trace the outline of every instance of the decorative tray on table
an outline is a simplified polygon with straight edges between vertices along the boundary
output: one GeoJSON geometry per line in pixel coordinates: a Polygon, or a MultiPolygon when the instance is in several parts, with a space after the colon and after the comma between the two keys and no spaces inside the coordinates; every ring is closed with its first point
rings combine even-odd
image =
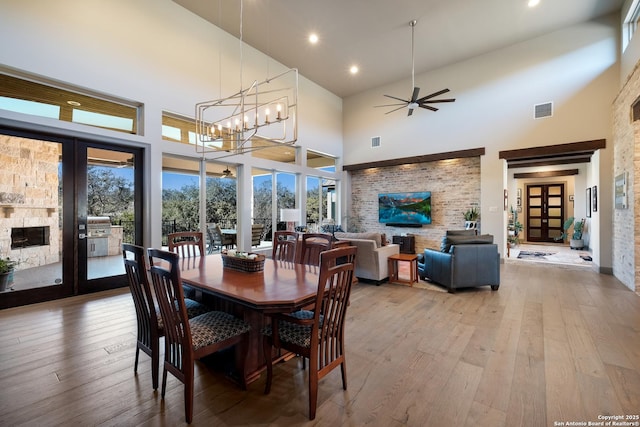
{"type": "Polygon", "coordinates": [[[245,272],[259,272],[264,270],[265,256],[260,254],[241,252],[237,252],[233,250],[228,250],[221,253],[223,265],[223,267],[245,272]]]}

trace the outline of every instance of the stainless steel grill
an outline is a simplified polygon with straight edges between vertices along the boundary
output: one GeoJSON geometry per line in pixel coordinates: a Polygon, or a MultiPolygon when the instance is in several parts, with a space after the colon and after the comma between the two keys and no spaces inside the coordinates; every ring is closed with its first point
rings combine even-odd
{"type": "Polygon", "coordinates": [[[99,257],[108,255],[108,239],[111,232],[111,225],[110,218],[105,216],[94,216],[90,217],[87,217],[87,225],[88,249],[87,257],[99,257]]]}
{"type": "Polygon", "coordinates": [[[111,233],[111,225],[110,218],[106,216],[91,216],[87,218],[87,231],[88,237],[108,237],[111,233]]]}

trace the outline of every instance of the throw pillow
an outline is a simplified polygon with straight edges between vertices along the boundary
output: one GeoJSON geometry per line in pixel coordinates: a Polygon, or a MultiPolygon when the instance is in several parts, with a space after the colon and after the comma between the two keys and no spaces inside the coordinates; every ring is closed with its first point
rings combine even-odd
{"type": "Polygon", "coordinates": [[[381,246],[385,246],[389,243],[388,242],[386,238],[386,233],[381,233],[381,246]]]}

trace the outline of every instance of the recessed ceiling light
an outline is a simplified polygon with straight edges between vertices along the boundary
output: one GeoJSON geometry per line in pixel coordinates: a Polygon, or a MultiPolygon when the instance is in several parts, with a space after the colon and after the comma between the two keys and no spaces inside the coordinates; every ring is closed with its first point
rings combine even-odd
{"type": "Polygon", "coordinates": [[[538,5],[540,1],[541,0],[528,0],[528,7],[532,8],[538,5]]]}
{"type": "Polygon", "coordinates": [[[68,103],[66,104],[77,107],[82,105],[80,104],[82,103],[75,101],[70,101],[72,100],[66,102],[68,103]]]}
{"type": "Polygon", "coordinates": [[[350,73],[355,75],[356,74],[359,72],[359,69],[357,65],[352,65],[350,68],[350,73]]]}
{"type": "Polygon", "coordinates": [[[308,39],[311,44],[317,44],[319,40],[319,38],[317,34],[313,33],[311,33],[308,39]]]}

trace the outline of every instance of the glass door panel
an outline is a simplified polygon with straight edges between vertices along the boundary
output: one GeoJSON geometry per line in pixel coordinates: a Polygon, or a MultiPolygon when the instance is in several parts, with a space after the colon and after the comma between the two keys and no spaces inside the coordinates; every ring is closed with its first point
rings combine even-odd
{"type": "Polygon", "coordinates": [[[131,238],[135,228],[134,211],[135,180],[134,155],[130,153],[90,147],[87,150],[87,214],[86,235],[87,281],[112,276],[125,275],[125,270],[122,262],[121,247],[122,243],[134,243],[131,238]],[[128,235],[124,235],[125,227],[128,235]]]}
{"type": "Polygon", "coordinates": [[[2,226],[0,241],[0,257],[17,262],[14,271],[9,274],[7,284],[0,289],[0,299],[20,300],[29,298],[29,294],[42,293],[47,294],[64,293],[65,284],[67,291],[70,287],[63,275],[63,220],[64,216],[63,197],[65,191],[62,178],[62,143],[2,134],[0,140],[3,154],[0,166],[0,214],[2,226]]]}
{"type": "Polygon", "coordinates": [[[76,234],[78,241],[78,293],[84,293],[113,288],[127,285],[121,247],[123,243],[142,244],[141,223],[141,208],[142,204],[141,191],[142,172],[141,161],[142,157],[140,149],[117,147],[76,141],[76,163],[78,208],[76,234]]]}

